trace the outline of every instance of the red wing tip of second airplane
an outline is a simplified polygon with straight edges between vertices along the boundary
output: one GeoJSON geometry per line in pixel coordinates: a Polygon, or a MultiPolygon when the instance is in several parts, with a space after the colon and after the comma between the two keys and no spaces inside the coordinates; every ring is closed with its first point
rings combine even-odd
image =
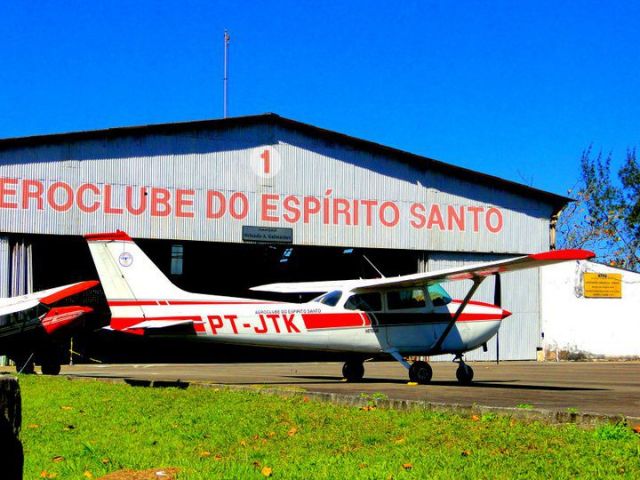
{"type": "Polygon", "coordinates": [[[131,237],[125,232],[120,230],[115,231],[117,232],[97,233],[85,234],[84,238],[89,241],[132,241],[131,237]]]}
{"type": "Polygon", "coordinates": [[[77,283],[45,297],[41,298],[40,301],[42,304],[49,305],[54,303],[65,298],[72,296],[89,289],[99,284],[100,283],[94,280],[92,281],[85,281],[77,283]]]}
{"type": "Polygon", "coordinates": [[[531,259],[540,261],[551,260],[560,261],[567,260],[587,260],[595,257],[595,253],[591,251],[579,249],[566,249],[564,250],[556,250],[528,255],[531,259]]]}

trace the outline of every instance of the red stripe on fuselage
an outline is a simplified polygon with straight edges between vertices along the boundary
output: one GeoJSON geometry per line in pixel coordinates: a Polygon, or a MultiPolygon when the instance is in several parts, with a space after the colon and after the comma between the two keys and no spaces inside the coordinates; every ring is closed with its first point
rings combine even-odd
{"type": "Polygon", "coordinates": [[[457,321],[458,322],[489,321],[502,320],[501,316],[496,316],[496,314],[487,314],[473,313],[465,314],[463,313],[457,321]]]}
{"type": "Polygon", "coordinates": [[[133,300],[118,300],[114,301],[109,301],[107,302],[109,306],[157,306],[161,304],[159,300],[147,300],[143,301],[133,300]]]}
{"type": "Polygon", "coordinates": [[[235,305],[274,304],[279,302],[257,301],[219,301],[197,300],[163,300],[159,299],[157,300],[111,300],[107,302],[109,306],[151,306],[184,305],[235,305]]]}
{"type": "MultiPolygon", "coordinates": [[[[371,321],[366,312],[352,313],[342,313],[301,314],[307,330],[371,327],[371,321]]],[[[454,314],[416,314],[416,317],[423,317],[424,321],[414,321],[396,324],[383,322],[379,327],[417,325],[421,325],[439,323],[445,324],[449,322],[454,314]]],[[[498,314],[492,313],[463,313],[455,323],[460,323],[480,321],[499,321],[503,319],[498,314]]]]}
{"type": "Polygon", "coordinates": [[[307,330],[338,328],[349,328],[369,326],[371,323],[367,315],[365,313],[362,317],[360,312],[355,312],[351,313],[330,313],[308,314],[301,314],[307,330]]]}

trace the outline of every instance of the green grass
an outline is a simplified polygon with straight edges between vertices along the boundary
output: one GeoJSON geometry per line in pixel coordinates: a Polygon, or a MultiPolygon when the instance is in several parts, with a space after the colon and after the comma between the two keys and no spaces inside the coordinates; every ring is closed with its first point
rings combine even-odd
{"type": "Polygon", "coordinates": [[[23,401],[22,439],[25,451],[25,480],[36,479],[44,472],[59,479],[80,479],[93,478],[122,469],[180,468],[179,479],[242,478],[264,478],[261,472],[264,467],[272,468],[272,478],[363,478],[367,479],[560,478],[640,477],[640,439],[625,426],[603,426],[590,430],[570,425],[556,426],[523,422],[491,414],[469,417],[434,412],[414,411],[403,412],[383,409],[362,409],[317,402],[300,395],[288,398],[254,392],[196,388],[180,389],[134,388],[127,385],[36,376],[20,376],[23,401]]]}

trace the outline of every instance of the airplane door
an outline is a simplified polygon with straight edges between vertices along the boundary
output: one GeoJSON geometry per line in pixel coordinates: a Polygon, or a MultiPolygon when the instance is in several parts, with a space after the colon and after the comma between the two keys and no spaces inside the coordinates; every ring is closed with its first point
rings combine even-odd
{"type": "Polygon", "coordinates": [[[420,350],[426,348],[433,343],[433,333],[428,321],[428,316],[433,310],[433,306],[423,287],[390,291],[385,294],[385,311],[380,317],[381,326],[384,330],[387,343],[389,348],[420,350]]]}

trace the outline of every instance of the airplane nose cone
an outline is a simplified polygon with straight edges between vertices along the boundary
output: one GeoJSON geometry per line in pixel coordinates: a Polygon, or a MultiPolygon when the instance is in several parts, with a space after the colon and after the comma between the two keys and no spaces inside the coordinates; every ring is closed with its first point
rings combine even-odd
{"type": "Polygon", "coordinates": [[[512,315],[513,314],[509,311],[505,309],[502,309],[502,319],[504,319],[512,315]]]}

